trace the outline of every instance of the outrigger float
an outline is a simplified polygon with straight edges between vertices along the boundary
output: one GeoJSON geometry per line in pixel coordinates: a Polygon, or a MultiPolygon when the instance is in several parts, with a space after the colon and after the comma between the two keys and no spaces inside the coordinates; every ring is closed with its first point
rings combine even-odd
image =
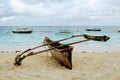
{"type": "Polygon", "coordinates": [[[50,51],[50,52],[52,56],[50,57],[52,57],[58,61],[62,66],[64,66],[69,69],[72,69],[72,53],[73,47],[71,45],[80,43],[85,42],[92,40],[97,41],[101,41],[105,42],[111,38],[107,36],[93,36],[85,34],[82,35],[74,35],[70,37],[66,38],[56,41],[54,41],[47,37],[45,37],[44,42],[44,44],[33,48],[31,48],[25,51],[20,54],[19,54],[15,57],[15,61],[14,65],[20,66],[22,62],[22,60],[26,58],[27,57],[38,54],[45,52],[50,51]],[[76,38],[74,37],[83,37],[86,39],[84,40],[78,41],[66,44],[59,43],[62,41],[67,40],[72,38],[76,38]],[[43,50],[36,52],[29,52],[37,48],[44,47],[44,46],[48,46],[48,49],[43,50]]]}

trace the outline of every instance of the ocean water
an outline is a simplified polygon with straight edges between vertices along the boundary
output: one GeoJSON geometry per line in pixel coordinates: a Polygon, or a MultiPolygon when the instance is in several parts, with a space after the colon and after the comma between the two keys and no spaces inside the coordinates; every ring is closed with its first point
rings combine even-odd
{"type": "MultiPolygon", "coordinates": [[[[46,36],[50,38],[55,41],[58,40],[65,38],[67,38],[73,35],[78,35],[87,34],[95,36],[103,36],[105,35],[110,37],[110,39],[106,42],[90,41],[77,44],[71,46],[74,46],[74,50],[81,51],[99,52],[104,51],[102,52],[106,52],[110,51],[111,52],[116,51],[120,51],[120,33],[118,31],[120,28],[119,26],[99,26],[98,29],[99,27],[102,31],[99,32],[89,31],[84,30],[87,28],[96,28],[93,26],[32,26],[28,27],[26,26],[23,28],[32,28],[33,30],[34,31],[30,34],[23,34],[13,33],[12,30],[16,28],[20,28],[21,27],[11,26],[0,26],[0,51],[15,51],[20,50],[18,51],[23,51],[29,48],[32,48],[39,45],[43,44],[43,41],[45,37],[46,36]],[[61,30],[68,30],[72,33],[60,33],[61,30]]],[[[86,38],[82,37],[79,37],[71,39],[64,41],[60,42],[66,44],[69,43],[83,40],[86,38]]]]}
{"type": "MultiPolygon", "coordinates": [[[[113,44],[120,44],[120,33],[117,31],[120,30],[120,27],[118,26],[99,26],[99,28],[103,31],[98,32],[88,31],[84,30],[87,28],[94,28],[94,26],[31,26],[27,28],[32,28],[33,30],[34,31],[30,34],[24,34],[12,33],[12,29],[18,28],[19,27],[11,26],[0,26],[0,44],[15,44],[19,45],[26,44],[42,44],[45,36],[47,36],[54,40],[57,40],[69,37],[73,35],[86,34],[98,36],[101,36],[106,35],[110,37],[110,41],[109,39],[106,43],[113,44]],[[70,33],[60,33],[61,30],[68,30],[72,32],[70,33]]],[[[79,38],[75,38],[62,42],[64,43],[68,43],[81,40],[85,39],[82,37],[77,37],[79,38]]],[[[82,44],[98,44],[102,42],[100,42],[94,41],[90,41],[82,44]]]]}

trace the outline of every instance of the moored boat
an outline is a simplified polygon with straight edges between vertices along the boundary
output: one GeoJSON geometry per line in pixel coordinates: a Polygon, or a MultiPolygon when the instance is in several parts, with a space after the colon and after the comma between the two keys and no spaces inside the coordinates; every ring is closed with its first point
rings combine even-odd
{"type": "Polygon", "coordinates": [[[71,31],[69,30],[60,30],[59,34],[60,33],[71,33],[71,31]]]}
{"type": "Polygon", "coordinates": [[[91,28],[93,29],[88,28],[88,29],[85,30],[88,31],[101,31],[101,29],[97,28],[91,28]]]}
{"type": "MultiPolygon", "coordinates": [[[[54,58],[63,66],[64,66],[69,69],[72,69],[72,53],[73,47],[71,46],[65,45],[58,42],[56,42],[52,44],[48,45],[48,48],[52,49],[50,48],[57,48],[55,49],[50,51],[53,58],[54,58]],[[62,47],[59,47],[60,46],[62,47]]],[[[54,42],[54,40],[53,42],[50,38],[46,37],[45,36],[44,43],[44,44],[48,44],[54,42]]]]}
{"type": "Polygon", "coordinates": [[[32,33],[33,30],[30,28],[15,28],[17,29],[13,29],[12,32],[15,33],[32,33]]]}

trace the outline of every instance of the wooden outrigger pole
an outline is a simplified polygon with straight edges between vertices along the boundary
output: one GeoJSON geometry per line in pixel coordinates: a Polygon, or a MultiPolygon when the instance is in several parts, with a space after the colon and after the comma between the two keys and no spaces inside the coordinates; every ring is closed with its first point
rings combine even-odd
{"type": "Polygon", "coordinates": [[[81,37],[84,35],[73,35],[73,36],[66,38],[56,41],[46,44],[41,45],[33,48],[30,48],[24,51],[19,55],[21,55],[25,53],[35,49],[38,48],[52,44],[58,42],[64,41],[72,38],[78,37],[82,36],[81,37]]]}
{"type": "MultiPolygon", "coordinates": [[[[92,36],[85,34],[81,35],[74,35],[70,37],[66,38],[56,41],[51,41],[42,45],[29,49],[23,52],[15,57],[15,63],[14,64],[18,66],[20,66],[23,59],[29,56],[35,55],[41,53],[49,51],[53,52],[51,51],[53,50],[61,48],[64,48],[65,46],[69,47],[70,45],[77,44],[83,42],[90,41],[91,40],[100,41],[104,41],[104,42],[108,40],[110,37],[104,36],[92,36]],[[82,37],[82,36],[86,39],[84,40],[78,41],[66,44],[60,44],[59,42],[73,38],[78,37],[82,37]],[[49,49],[42,50],[34,53],[35,52],[31,52],[25,55],[22,55],[30,51],[40,47],[53,45],[54,44],[55,46],[56,43],[60,45],[52,47],[49,47],[49,49]]],[[[67,68],[72,69],[72,63],[73,62],[69,61],[70,64],[68,65],[66,66],[66,64],[68,64],[68,60],[67,62],[66,60],[67,63],[63,63],[61,64],[64,64],[67,68]]],[[[63,49],[60,51],[60,50],[57,52],[65,51],[66,50],[67,51],[70,49],[68,48],[67,49],[63,49]]],[[[61,63],[59,60],[57,59],[60,63],[61,63]]]]}

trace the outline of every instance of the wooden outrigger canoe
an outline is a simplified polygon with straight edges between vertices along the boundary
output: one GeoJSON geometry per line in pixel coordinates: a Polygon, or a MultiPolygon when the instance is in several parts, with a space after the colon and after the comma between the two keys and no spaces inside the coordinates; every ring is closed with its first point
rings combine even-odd
{"type": "Polygon", "coordinates": [[[20,54],[19,54],[15,57],[15,61],[14,65],[20,66],[22,62],[22,60],[26,58],[27,57],[38,54],[45,52],[50,51],[52,56],[53,57],[62,65],[69,69],[72,69],[72,53],[73,47],[69,45],[77,44],[82,42],[91,41],[89,40],[100,41],[105,42],[111,38],[107,36],[93,36],[85,34],[82,35],[74,35],[70,37],[66,38],[56,41],[54,41],[47,37],[45,37],[44,42],[44,44],[33,48],[30,48],[24,51],[20,54]],[[82,40],[66,44],[62,44],[59,42],[66,40],[77,37],[80,37],[78,36],[82,36],[86,39],[84,40],[82,40]],[[32,50],[37,49],[35,48],[45,47],[43,46],[48,46],[48,49],[43,50],[36,52],[32,52],[32,50]]]}
{"type": "MultiPolygon", "coordinates": [[[[50,51],[51,54],[53,58],[54,58],[63,66],[64,66],[69,69],[72,69],[72,53],[73,47],[71,46],[65,45],[58,42],[54,43],[49,45],[47,45],[49,49],[50,47],[50,49],[55,47],[56,49],[50,51]],[[62,46],[60,47],[57,46],[62,46]],[[57,48],[56,47],[59,47],[57,48]]],[[[54,41],[47,37],[45,37],[44,42],[45,44],[48,44],[54,42],[54,41]]]]}

